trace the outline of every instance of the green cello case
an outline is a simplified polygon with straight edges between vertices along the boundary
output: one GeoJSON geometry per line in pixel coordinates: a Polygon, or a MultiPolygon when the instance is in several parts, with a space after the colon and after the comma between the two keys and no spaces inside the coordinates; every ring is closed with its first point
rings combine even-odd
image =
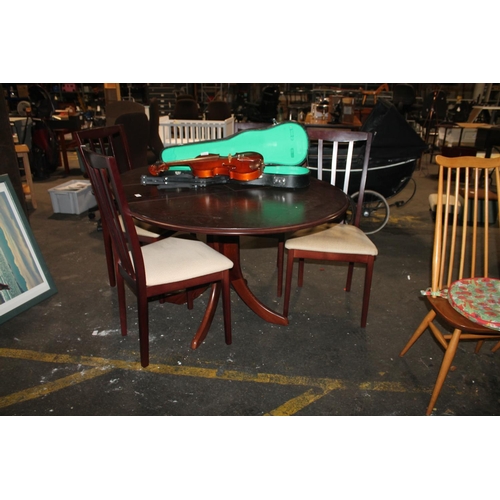
{"type": "Polygon", "coordinates": [[[262,129],[253,129],[245,130],[223,139],[196,142],[168,147],[161,152],[161,162],[171,163],[177,160],[184,160],[208,154],[216,154],[222,156],[234,155],[246,152],[257,152],[263,156],[265,165],[262,177],[244,183],[249,185],[268,186],[287,188],[294,188],[307,187],[309,183],[309,171],[307,167],[301,166],[306,160],[309,147],[309,141],[305,127],[295,122],[285,122],[262,129]]]}

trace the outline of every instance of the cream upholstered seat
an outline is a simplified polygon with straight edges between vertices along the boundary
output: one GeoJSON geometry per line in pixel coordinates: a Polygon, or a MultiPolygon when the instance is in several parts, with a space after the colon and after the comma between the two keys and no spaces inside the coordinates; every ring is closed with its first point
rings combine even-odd
{"type": "Polygon", "coordinates": [[[285,243],[285,247],[289,250],[306,250],[318,252],[333,252],[341,254],[349,254],[356,253],[364,255],[374,256],[378,255],[378,250],[374,243],[357,227],[349,224],[341,224],[335,223],[322,230],[303,236],[289,238],[285,243]]]}
{"type": "Polygon", "coordinates": [[[192,348],[198,347],[205,338],[213,316],[222,286],[222,295],[225,339],[227,344],[231,343],[230,291],[229,270],[234,266],[231,260],[201,241],[178,238],[173,236],[141,246],[137,232],[123,188],[116,157],[103,155],[80,145],[80,151],[85,160],[96,198],[110,239],[113,252],[121,329],[122,335],[127,335],[127,314],[125,284],[136,295],[139,331],[141,365],[145,367],[149,365],[149,323],[148,302],[152,300],[165,299],[173,294],[180,293],[189,297],[190,290],[211,285],[212,290],[204,317],[191,343],[192,348]]]}
{"type": "Polygon", "coordinates": [[[284,316],[288,316],[293,266],[294,260],[299,259],[298,287],[303,285],[304,259],[325,260],[348,262],[348,272],[345,290],[350,292],[354,263],[361,263],[366,265],[361,320],[361,327],[366,326],[374,262],[378,252],[377,247],[359,227],[362,209],[372,137],[370,133],[317,128],[311,128],[308,132],[310,140],[318,140],[317,170],[319,178],[322,178],[325,144],[332,143],[332,155],[330,163],[330,183],[343,185],[344,192],[359,192],[358,201],[350,223],[346,222],[328,224],[296,233],[286,240],[284,245],[288,253],[284,302],[284,316]],[[357,161],[354,161],[355,144],[358,148],[357,161]]]}
{"type": "Polygon", "coordinates": [[[233,262],[201,241],[180,238],[173,236],[141,247],[144,262],[146,285],[152,286],[189,280],[200,276],[215,273],[232,268],[233,262]],[[175,263],[175,265],[161,265],[162,262],[168,262],[175,263]]]}

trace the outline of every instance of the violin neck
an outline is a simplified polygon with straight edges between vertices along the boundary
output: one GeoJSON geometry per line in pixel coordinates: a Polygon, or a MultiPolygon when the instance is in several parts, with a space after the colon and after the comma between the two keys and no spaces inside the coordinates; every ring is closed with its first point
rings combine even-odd
{"type": "Polygon", "coordinates": [[[175,161],[166,162],[161,165],[162,167],[185,166],[185,165],[189,166],[193,164],[202,163],[209,161],[213,161],[215,157],[219,157],[219,155],[206,155],[204,156],[199,156],[195,158],[175,161]]]}

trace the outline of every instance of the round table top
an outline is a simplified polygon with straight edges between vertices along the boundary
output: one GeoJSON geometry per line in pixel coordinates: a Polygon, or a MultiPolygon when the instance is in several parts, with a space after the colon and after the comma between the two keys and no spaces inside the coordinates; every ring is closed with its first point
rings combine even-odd
{"type": "Polygon", "coordinates": [[[122,176],[125,193],[133,216],[145,221],[172,230],[206,234],[227,235],[245,235],[283,233],[315,226],[342,217],[349,205],[349,200],[342,190],[323,181],[311,178],[309,187],[297,189],[286,189],[273,187],[251,186],[240,183],[227,183],[198,188],[161,189],[153,185],[141,185],[140,180],[141,175],[147,174],[147,167],[126,172],[122,176]]]}

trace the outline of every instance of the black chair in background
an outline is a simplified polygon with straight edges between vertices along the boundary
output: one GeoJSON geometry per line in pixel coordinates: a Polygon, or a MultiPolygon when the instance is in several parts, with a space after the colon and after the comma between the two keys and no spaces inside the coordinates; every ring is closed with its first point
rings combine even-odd
{"type": "Polygon", "coordinates": [[[207,106],[206,117],[207,120],[225,120],[231,117],[231,109],[228,103],[224,101],[214,100],[216,101],[210,101],[207,106]]]}
{"type": "Polygon", "coordinates": [[[149,119],[145,113],[138,112],[134,113],[127,113],[117,117],[115,121],[115,125],[122,125],[127,139],[129,150],[131,167],[134,169],[148,165],[148,155],[150,131],[149,128],[149,119]]]}
{"type": "Polygon", "coordinates": [[[115,124],[117,118],[122,115],[129,113],[145,113],[145,107],[141,104],[134,101],[110,101],[106,106],[105,110],[106,120],[106,126],[110,126],[115,124]]]}
{"type": "Polygon", "coordinates": [[[185,119],[196,120],[200,118],[200,111],[199,107],[197,103],[194,99],[177,99],[172,114],[172,119],[185,119]]]}
{"type": "Polygon", "coordinates": [[[158,99],[154,98],[150,101],[149,112],[149,127],[148,158],[148,164],[152,164],[159,160],[164,146],[159,134],[160,111],[158,99]]]}
{"type": "Polygon", "coordinates": [[[410,110],[414,104],[416,100],[416,94],[415,90],[413,86],[409,84],[396,84],[393,89],[393,97],[392,101],[398,110],[402,115],[406,115],[410,110]]]}

